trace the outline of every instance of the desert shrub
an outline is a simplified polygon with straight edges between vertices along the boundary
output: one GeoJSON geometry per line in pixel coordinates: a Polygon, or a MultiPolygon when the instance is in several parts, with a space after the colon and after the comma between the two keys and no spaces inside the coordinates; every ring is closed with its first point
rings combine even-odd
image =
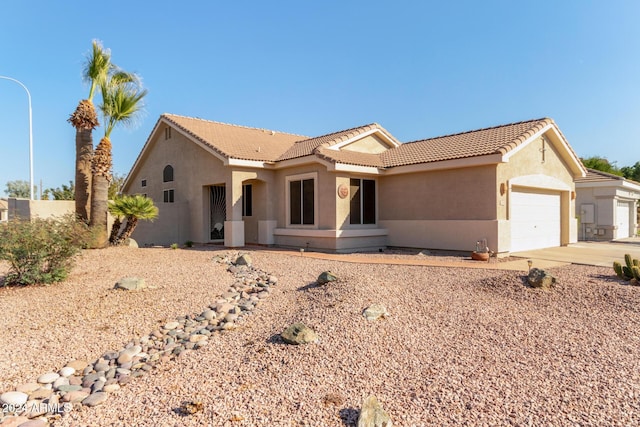
{"type": "Polygon", "coordinates": [[[68,215],[60,218],[25,220],[12,220],[0,226],[0,260],[7,260],[10,265],[9,273],[4,279],[3,285],[17,285],[48,284],[64,280],[67,276],[72,266],[73,258],[90,240],[91,233],[86,225],[80,221],[76,221],[73,215],[68,215]]]}
{"type": "Polygon", "coordinates": [[[175,250],[176,249],[180,248],[178,247],[180,246],[176,243],[174,243],[170,245],[170,248],[175,250]]]}

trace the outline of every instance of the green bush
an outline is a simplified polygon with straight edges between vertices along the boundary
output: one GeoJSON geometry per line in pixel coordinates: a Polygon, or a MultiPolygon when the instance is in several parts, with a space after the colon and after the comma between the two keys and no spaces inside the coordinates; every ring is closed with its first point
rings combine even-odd
{"type": "Polygon", "coordinates": [[[0,260],[9,261],[10,269],[8,274],[0,285],[17,285],[48,284],[64,280],[67,276],[72,266],[73,258],[90,240],[91,234],[88,228],[84,223],[75,220],[74,215],[67,215],[61,218],[25,220],[12,220],[0,226],[0,260]]]}
{"type": "Polygon", "coordinates": [[[176,249],[180,248],[178,247],[180,246],[176,243],[174,243],[170,245],[170,248],[175,250],[176,249]]]}

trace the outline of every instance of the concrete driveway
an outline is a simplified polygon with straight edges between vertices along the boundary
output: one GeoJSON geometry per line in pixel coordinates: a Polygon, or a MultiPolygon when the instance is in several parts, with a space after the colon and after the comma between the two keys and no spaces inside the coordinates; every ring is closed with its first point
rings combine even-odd
{"type": "Polygon", "coordinates": [[[568,263],[612,267],[613,261],[617,260],[624,265],[624,254],[629,253],[634,258],[640,259],[640,236],[630,238],[604,242],[580,242],[563,247],[557,247],[535,250],[511,253],[512,256],[526,258],[534,260],[552,261],[562,263],[568,263]]]}

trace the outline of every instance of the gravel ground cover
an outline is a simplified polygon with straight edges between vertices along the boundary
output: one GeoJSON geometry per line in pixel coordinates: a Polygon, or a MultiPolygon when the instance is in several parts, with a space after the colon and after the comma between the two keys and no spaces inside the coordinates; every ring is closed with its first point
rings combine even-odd
{"type": "MultiPolygon", "coordinates": [[[[552,292],[525,287],[525,272],[416,266],[349,264],[252,250],[254,266],[280,278],[270,297],[233,331],[213,335],[207,347],[183,354],[176,360],[162,365],[117,391],[101,406],[74,411],[54,423],[58,426],[355,426],[362,399],[374,393],[397,426],[466,425],[636,425],[640,424],[640,288],[621,285],[608,267],[568,266],[549,270],[559,281],[552,292]],[[304,322],[318,333],[321,342],[302,346],[284,345],[278,334],[292,322],[304,322]],[[371,323],[362,318],[362,309],[373,303],[384,303],[391,317],[371,323]],[[332,270],[341,280],[319,288],[312,282],[324,270],[332,270]],[[180,410],[188,402],[202,403],[190,416],[180,410]]],[[[200,312],[230,285],[232,278],[223,265],[213,262],[213,255],[229,251],[114,248],[83,252],[69,281],[48,287],[0,290],[0,350],[0,393],[77,358],[91,359],[179,315],[200,312]],[[158,288],[135,293],[110,290],[117,279],[137,275],[158,288]]]]}

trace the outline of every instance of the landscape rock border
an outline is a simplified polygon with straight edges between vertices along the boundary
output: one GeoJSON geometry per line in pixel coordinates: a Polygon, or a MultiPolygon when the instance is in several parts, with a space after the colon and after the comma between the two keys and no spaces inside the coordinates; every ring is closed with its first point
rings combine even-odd
{"type": "Polygon", "coordinates": [[[185,351],[196,350],[206,346],[211,335],[232,330],[270,295],[271,287],[277,284],[278,278],[251,266],[250,255],[230,252],[224,255],[216,255],[212,261],[227,264],[227,271],[233,275],[235,280],[228,290],[199,314],[190,314],[179,317],[143,336],[130,341],[117,351],[108,351],[94,361],[73,360],[57,372],[50,372],[40,375],[35,382],[22,384],[13,391],[2,393],[0,399],[4,412],[0,412],[0,425],[9,424],[16,426],[41,421],[45,426],[52,420],[82,406],[93,407],[108,401],[109,394],[115,392],[134,379],[151,371],[159,364],[173,360],[185,351]]]}

